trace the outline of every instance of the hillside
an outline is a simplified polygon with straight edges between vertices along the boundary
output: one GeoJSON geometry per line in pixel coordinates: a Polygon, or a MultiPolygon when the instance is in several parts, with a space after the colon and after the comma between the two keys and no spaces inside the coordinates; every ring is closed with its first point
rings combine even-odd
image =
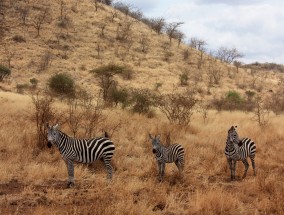
{"type": "Polygon", "coordinates": [[[201,98],[209,99],[222,96],[229,90],[237,90],[244,95],[247,90],[259,91],[264,94],[270,90],[276,91],[280,79],[283,75],[276,72],[266,73],[254,72],[250,69],[243,69],[239,68],[238,73],[234,66],[222,63],[213,58],[194,49],[185,44],[178,46],[178,42],[174,39],[169,46],[169,38],[163,34],[157,34],[146,25],[120,12],[109,6],[99,3],[97,10],[93,0],[75,1],[63,1],[47,2],[38,0],[28,2],[16,1],[12,3],[4,0],[5,15],[3,19],[5,32],[1,42],[0,63],[11,68],[11,76],[7,81],[0,83],[0,87],[6,91],[17,91],[17,86],[29,86],[31,78],[38,79],[38,89],[45,89],[48,78],[57,73],[66,73],[71,75],[77,86],[90,92],[98,90],[98,81],[89,71],[102,65],[115,64],[130,67],[134,72],[134,78],[130,81],[116,77],[120,86],[130,88],[143,88],[154,89],[157,84],[161,86],[159,90],[164,93],[170,92],[177,87],[181,89],[179,77],[183,72],[189,75],[188,87],[198,89],[201,98]],[[28,11],[24,17],[24,11],[28,11]],[[40,23],[40,17],[44,17],[40,23]],[[218,81],[214,80],[218,75],[218,81]]]}
{"type": "Polygon", "coordinates": [[[112,7],[89,0],[44,1],[40,0],[19,1],[5,0],[0,2],[0,64],[11,69],[11,76],[0,82],[0,214],[33,214],[38,215],[61,214],[96,214],[100,215],[141,214],[187,215],[222,214],[284,214],[284,147],[284,135],[283,131],[284,119],[284,74],[271,67],[269,72],[260,67],[244,66],[239,68],[219,61],[204,53],[173,40],[171,46],[166,35],[157,33],[144,24],[116,10],[112,7]],[[99,161],[88,165],[75,163],[75,187],[67,189],[67,169],[61,155],[54,144],[51,149],[46,146],[47,138],[47,123],[52,124],[59,123],[60,129],[69,136],[81,138],[98,137],[107,131],[116,148],[112,161],[114,172],[112,181],[107,181],[105,168],[99,161]],[[237,125],[240,137],[248,137],[255,141],[257,176],[252,175],[251,161],[246,178],[241,178],[245,168],[242,162],[238,162],[236,169],[236,180],[230,181],[230,172],[224,152],[228,130],[233,125],[237,125]],[[133,90],[129,101],[117,105],[116,101],[103,100],[97,95],[100,88],[100,79],[89,72],[108,65],[124,66],[134,73],[132,78],[124,78],[118,74],[113,77],[119,88],[133,90]],[[159,182],[157,177],[158,169],[149,135],[161,135],[161,143],[165,145],[176,143],[181,144],[185,151],[185,166],[183,175],[179,175],[175,164],[166,164],[164,182],[159,182]],[[76,87],[87,91],[91,97],[84,94],[68,99],[49,92],[44,94],[50,78],[59,73],[66,73],[75,81],[76,87]],[[188,77],[187,83],[182,86],[180,82],[180,74],[188,77]],[[144,95],[131,88],[150,89],[144,95]],[[31,79],[39,81],[36,87],[32,87],[31,79]],[[172,119],[165,114],[172,110],[172,119]],[[126,105],[132,99],[133,104],[126,105]]]}

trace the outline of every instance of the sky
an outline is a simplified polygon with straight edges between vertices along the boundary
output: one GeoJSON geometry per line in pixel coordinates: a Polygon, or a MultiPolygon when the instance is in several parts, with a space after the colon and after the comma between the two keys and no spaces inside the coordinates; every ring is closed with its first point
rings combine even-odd
{"type": "Polygon", "coordinates": [[[284,0],[138,0],[134,1],[128,0],[118,0],[133,7],[138,9],[148,18],[154,18],[161,17],[165,18],[167,23],[176,22],[185,22],[179,29],[186,35],[185,42],[189,43],[190,38],[194,37],[208,42],[206,48],[210,51],[215,52],[219,47],[235,48],[245,56],[238,60],[244,63],[250,63],[257,62],[264,63],[266,62],[284,64],[284,0]]]}

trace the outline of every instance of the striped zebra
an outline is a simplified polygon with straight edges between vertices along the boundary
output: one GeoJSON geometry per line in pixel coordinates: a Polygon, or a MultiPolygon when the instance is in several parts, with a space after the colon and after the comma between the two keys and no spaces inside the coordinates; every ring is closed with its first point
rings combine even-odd
{"type": "Polygon", "coordinates": [[[228,131],[227,141],[226,142],[225,153],[231,172],[231,180],[235,180],[236,161],[237,161],[241,160],[245,166],[245,170],[243,175],[242,178],[245,178],[249,167],[249,164],[246,157],[250,157],[252,165],[254,171],[254,175],[256,175],[255,161],[254,160],[256,152],[256,146],[254,142],[251,139],[247,138],[239,139],[239,137],[237,131],[237,126],[232,126],[228,131]]]}
{"type": "Polygon", "coordinates": [[[153,148],[152,150],[155,155],[157,161],[159,174],[159,180],[162,181],[164,175],[165,169],[165,164],[168,163],[175,163],[181,175],[184,168],[184,150],[182,146],[178,144],[174,144],[167,147],[163,146],[160,142],[160,135],[154,137],[153,138],[151,134],[149,134],[149,138],[152,140],[152,144],[153,148]]]}
{"type": "Polygon", "coordinates": [[[105,137],[99,137],[91,139],[76,139],[68,136],[58,129],[58,125],[53,126],[48,126],[48,132],[47,136],[48,140],[47,146],[50,148],[52,144],[56,145],[60,152],[62,157],[66,164],[68,172],[68,180],[67,187],[71,187],[74,186],[74,161],[84,163],[91,163],[99,159],[104,162],[105,167],[108,175],[108,179],[112,180],[112,172],[111,159],[115,151],[115,147],[113,143],[107,136],[105,133],[105,137]]]}

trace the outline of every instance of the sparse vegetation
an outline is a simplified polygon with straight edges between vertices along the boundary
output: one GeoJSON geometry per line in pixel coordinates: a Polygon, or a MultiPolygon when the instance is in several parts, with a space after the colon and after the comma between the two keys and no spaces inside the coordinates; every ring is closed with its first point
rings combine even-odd
{"type": "MultiPolygon", "coordinates": [[[[283,65],[254,63],[249,65],[239,65],[237,60],[242,57],[238,50],[223,48],[231,54],[206,50],[207,42],[198,38],[191,38],[189,44],[183,42],[184,34],[176,28],[171,32],[165,17],[146,18],[139,9],[131,4],[117,11],[111,1],[101,0],[71,1],[11,1],[0,1],[0,55],[0,101],[1,105],[0,162],[0,214],[63,214],[120,214],[177,214],[232,214],[236,213],[247,214],[283,214],[284,190],[282,185],[283,177],[283,111],[283,87],[284,80],[283,65]],[[59,122],[62,130],[71,136],[84,137],[102,136],[107,130],[116,146],[114,161],[115,171],[113,181],[106,185],[104,177],[97,177],[105,172],[100,163],[90,166],[80,165],[75,168],[75,175],[79,179],[74,189],[65,189],[66,166],[57,151],[46,149],[46,129],[44,124],[48,122],[59,122]],[[229,173],[224,152],[227,130],[230,125],[238,125],[240,136],[254,139],[257,146],[256,162],[259,173],[255,178],[249,170],[247,178],[233,183],[229,182],[229,173]],[[147,137],[148,133],[162,134],[162,141],[167,143],[180,143],[185,147],[186,155],[185,175],[182,181],[171,169],[176,167],[170,165],[163,183],[157,184],[155,177],[156,164],[147,137]],[[180,78],[184,71],[188,71],[182,88],[180,78]],[[51,90],[47,94],[41,93],[49,86],[51,90]],[[170,140],[164,134],[171,134],[170,140]],[[52,80],[58,75],[60,80],[52,80]],[[55,87],[49,84],[54,81],[55,87]]],[[[237,176],[243,172],[243,168],[238,168],[237,176]]]]}

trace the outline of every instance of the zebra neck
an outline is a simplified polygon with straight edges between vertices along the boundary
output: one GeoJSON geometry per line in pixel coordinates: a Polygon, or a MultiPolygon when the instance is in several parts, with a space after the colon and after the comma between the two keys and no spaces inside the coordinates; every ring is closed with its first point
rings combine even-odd
{"type": "Polygon", "coordinates": [[[238,150],[239,148],[238,143],[232,142],[229,140],[227,140],[227,147],[229,151],[238,150]]]}
{"type": "Polygon", "coordinates": [[[166,150],[165,149],[167,148],[161,145],[159,145],[158,149],[157,147],[156,157],[162,157],[165,153],[166,150]]]}
{"type": "Polygon", "coordinates": [[[60,149],[61,149],[71,142],[73,141],[70,141],[74,138],[70,137],[62,132],[60,130],[59,135],[59,137],[57,141],[56,142],[57,147],[60,149]]]}

